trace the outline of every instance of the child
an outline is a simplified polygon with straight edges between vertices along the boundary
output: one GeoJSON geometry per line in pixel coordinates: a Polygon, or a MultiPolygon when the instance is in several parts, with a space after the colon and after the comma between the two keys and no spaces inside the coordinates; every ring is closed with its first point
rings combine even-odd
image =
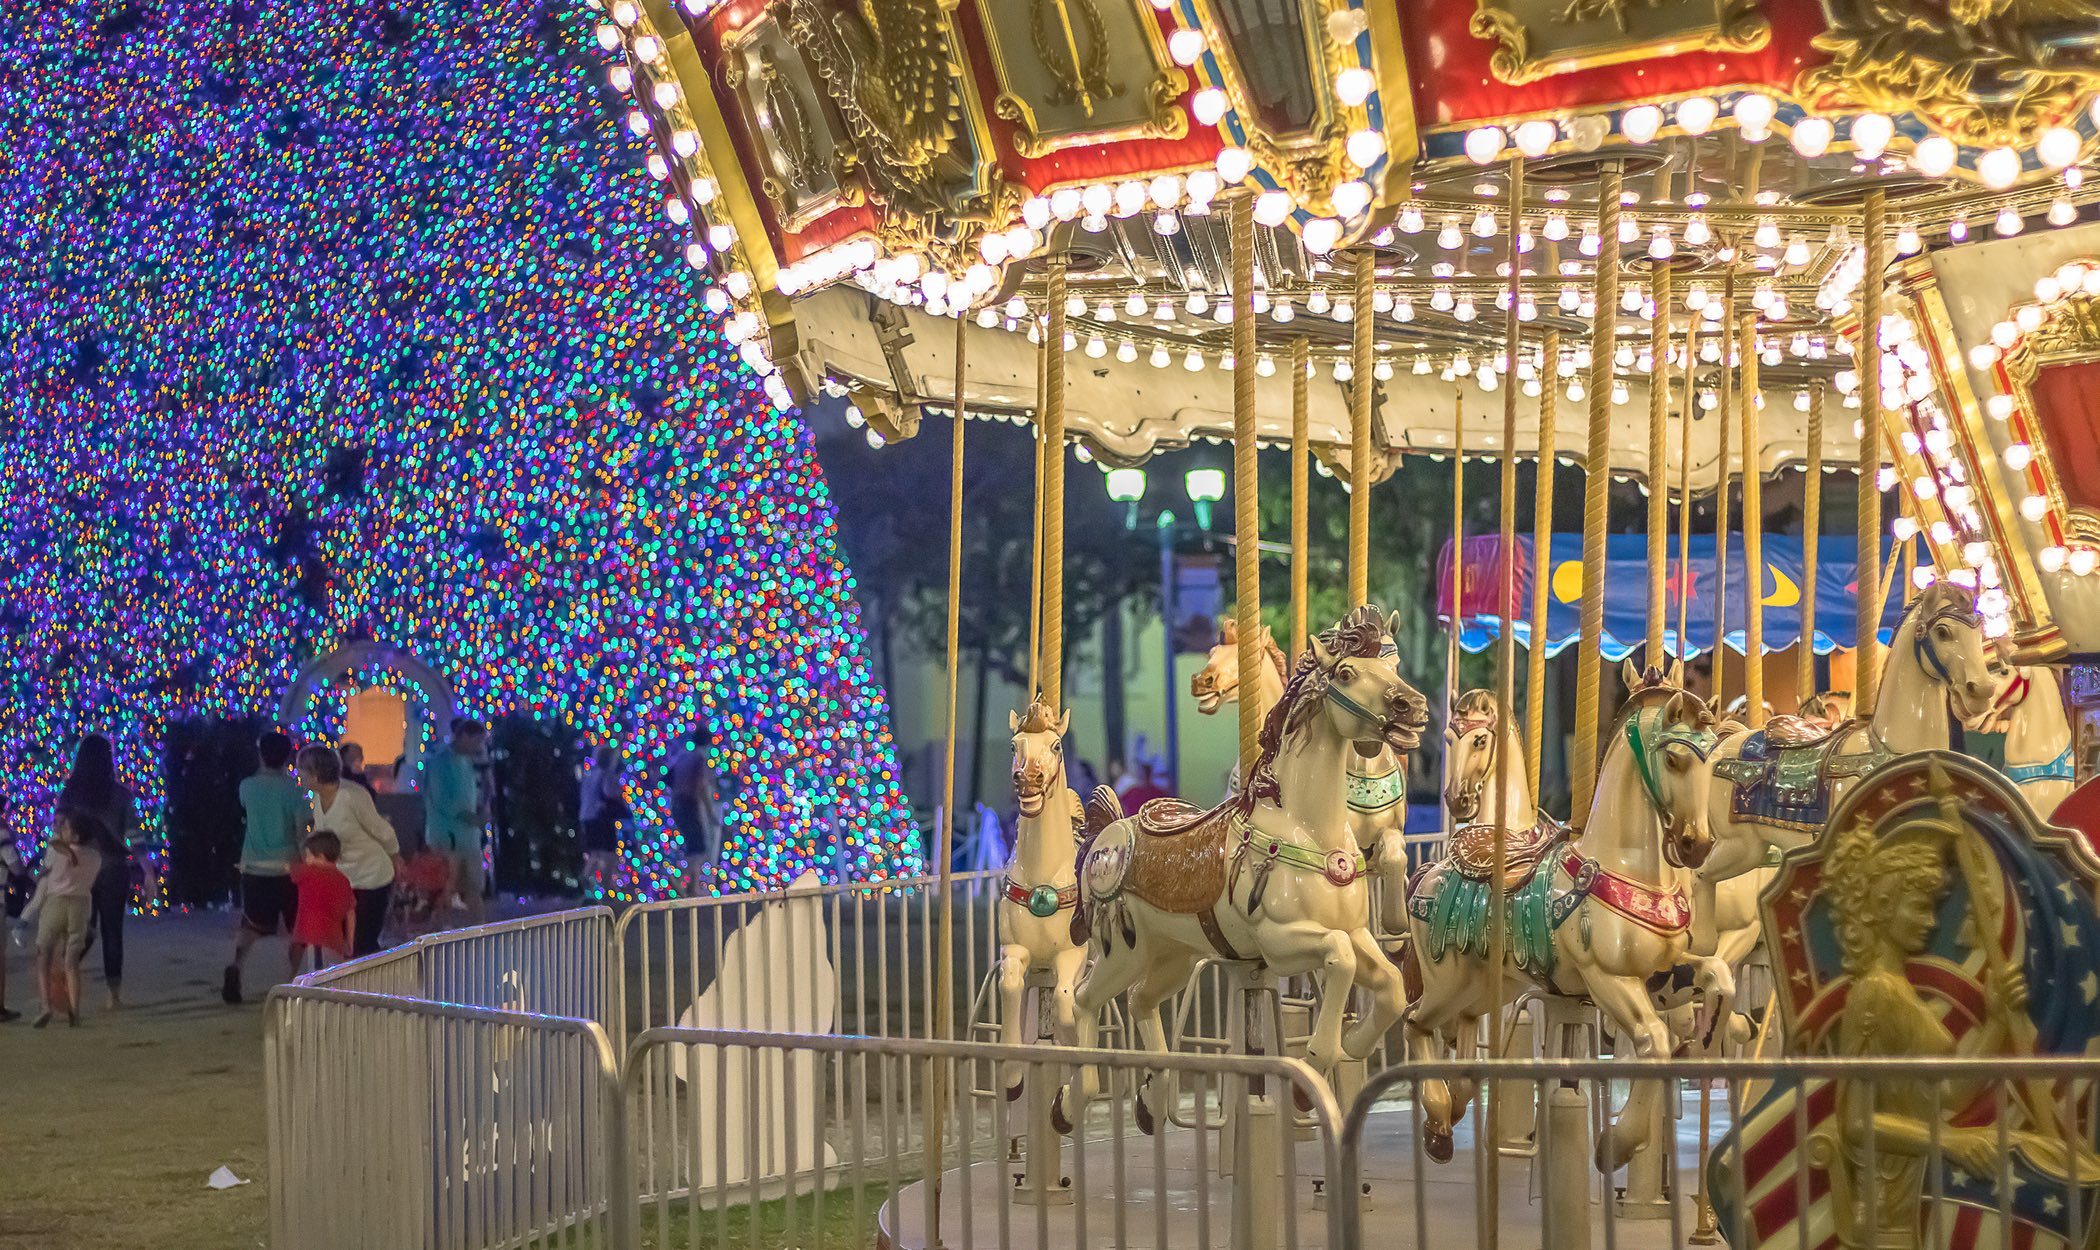
{"type": "Polygon", "coordinates": [[[340,839],[333,833],[325,831],[314,833],[305,842],[302,862],[291,867],[290,877],[298,895],[289,948],[291,971],[295,978],[304,971],[303,962],[308,948],[314,951],[316,969],[327,966],[324,952],[333,952],[338,959],[349,956],[352,948],[355,895],[348,879],[336,865],[341,853],[340,839]]]}
{"type": "MultiPolygon", "coordinates": [[[[4,927],[13,925],[21,916],[34,890],[34,880],[16,847],[0,834],[0,897],[4,897],[4,927]]],[[[6,1007],[9,943],[0,942],[0,1023],[9,1023],[19,1018],[19,1013],[6,1007]]],[[[4,810],[4,802],[0,802],[0,810],[4,810]]]]}
{"type": "Polygon", "coordinates": [[[42,865],[36,892],[22,915],[25,923],[35,921],[37,975],[44,1006],[33,1027],[43,1029],[62,1006],[71,1027],[79,1024],[80,962],[86,948],[92,911],[91,894],[103,857],[94,847],[97,832],[87,827],[92,819],[76,811],[60,810],[42,865]]]}

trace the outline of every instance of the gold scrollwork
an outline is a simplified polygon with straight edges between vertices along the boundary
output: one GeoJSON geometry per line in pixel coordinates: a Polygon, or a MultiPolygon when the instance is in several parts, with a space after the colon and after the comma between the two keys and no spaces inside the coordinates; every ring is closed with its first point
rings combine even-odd
{"type": "Polygon", "coordinates": [[[941,212],[946,206],[936,166],[956,144],[961,120],[963,70],[953,53],[951,20],[944,0],[861,0],[856,8],[833,10],[820,0],[788,0],[789,25],[796,42],[807,50],[863,152],[865,167],[898,206],[921,212],[941,212]]]}
{"type": "Polygon", "coordinates": [[[1095,0],[1030,0],[1030,35],[1037,57],[1051,75],[1055,87],[1049,98],[1055,104],[1077,103],[1088,118],[1095,114],[1095,97],[1113,98],[1121,88],[1109,78],[1107,29],[1095,0]],[[1082,40],[1079,27],[1083,24],[1086,37],[1082,40]]]}
{"type": "Polygon", "coordinates": [[[2074,112],[2083,96],[2100,86],[2100,0],[1953,0],[1941,5],[1890,4],[1882,0],[1825,0],[1830,26],[1813,44],[1833,59],[1802,72],[1795,92],[1819,108],[1849,108],[1914,113],[1947,136],[1974,146],[2030,146],[2040,131],[2074,112]]]}
{"type": "Polygon", "coordinates": [[[1771,35],[1770,21],[1754,0],[1478,0],[1468,32],[1498,45],[1490,57],[1490,70],[1497,80],[1516,85],[1561,73],[1695,51],[1749,51],[1764,47],[1771,35]],[[1607,23],[1611,30],[1601,35],[1581,28],[1607,23]]]}
{"type": "MultiPolygon", "coordinates": [[[[2046,321],[2023,340],[2004,360],[2020,409],[2036,415],[2037,403],[2033,388],[2041,370],[2051,365],[2100,362],[2100,299],[2079,294],[2066,297],[2049,307],[2046,321]]],[[[2040,474],[2052,510],[2063,519],[2072,536],[2083,541],[2100,541],[2100,513],[2089,507],[2073,505],[2065,491],[2053,457],[2043,453],[2033,458],[2030,468],[2040,474]]]]}
{"type": "Polygon", "coordinates": [[[1137,11],[1135,0],[1027,0],[1024,23],[1013,20],[1025,10],[1004,0],[981,0],[980,14],[1000,91],[993,103],[993,114],[1014,124],[1012,143],[1017,153],[1032,160],[1064,148],[1132,138],[1178,139],[1187,135],[1187,114],[1180,106],[1189,89],[1187,74],[1170,62],[1155,20],[1137,11]],[[1118,80],[1118,63],[1126,74],[1138,55],[1149,69],[1140,91],[1141,108],[1118,111],[1102,107],[1129,94],[1128,82],[1118,80]],[[1030,53],[1049,80],[1049,89],[1032,101],[1017,58],[1030,53]],[[1089,124],[1058,127],[1043,117],[1046,110],[1076,106],[1089,124]],[[1118,38],[1126,30],[1141,33],[1143,53],[1126,50],[1118,38]]]}

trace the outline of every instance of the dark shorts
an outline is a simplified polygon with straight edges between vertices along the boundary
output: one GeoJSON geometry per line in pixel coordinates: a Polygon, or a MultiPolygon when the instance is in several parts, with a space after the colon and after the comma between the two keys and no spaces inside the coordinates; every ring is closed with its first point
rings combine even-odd
{"type": "Polygon", "coordinates": [[[260,935],[271,936],[281,931],[289,935],[293,927],[296,910],[296,891],[289,875],[265,875],[242,873],[239,878],[239,885],[243,925],[260,935]]]}

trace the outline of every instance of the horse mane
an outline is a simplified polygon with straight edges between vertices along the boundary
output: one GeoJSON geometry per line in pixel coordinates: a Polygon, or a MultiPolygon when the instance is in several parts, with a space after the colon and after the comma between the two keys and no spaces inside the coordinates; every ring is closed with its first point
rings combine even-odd
{"type": "Polygon", "coordinates": [[[1493,691],[1485,688],[1476,688],[1465,692],[1458,697],[1453,708],[1454,720],[1486,719],[1497,728],[1502,727],[1502,717],[1498,698],[1493,691]]]}
{"type": "MultiPolygon", "coordinates": [[[[1262,639],[1264,649],[1270,661],[1274,664],[1279,675],[1289,675],[1291,666],[1280,645],[1275,642],[1273,632],[1265,631],[1262,639]]],[[[1229,646],[1236,645],[1240,637],[1236,618],[1227,617],[1220,621],[1220,645],[1229,646]]]]}
{"type": "MultiPolygon", "coordinates": [[[[1258,741],[1256,766],[1242,793],[1249,805],[1260,798],[1278,799],[1280,790],[1272,765],[1285,735],[1299,732],[1317,712],[1331,681],[1310,646],[1291,672],[1281,697],[1265,718],[1258,741]]],[[[1365,604],[1353,610],[1334,627],[1319,636],[1320,645],[1335,659],[1377,657],[1386,641],[1385,618],[1377,609],[1365,604]]]]}
{"type": "Polygon", "coordinates": [[[1970,617],[1977,617],[1976,594],[1973,590],[1946,579],[1935,579],[1930,585],[1924,588],[1899,619],[1898,632],[1905,626],[1951,611],[1958,611],[1970,617]]]}
{"type": "Polygon", "coordinates": [[[1039,697],[1032,700],[1023,715],[1018,732],[1027,733],[1056,733],[1057,717],[1055,711],[1039,697]]]}

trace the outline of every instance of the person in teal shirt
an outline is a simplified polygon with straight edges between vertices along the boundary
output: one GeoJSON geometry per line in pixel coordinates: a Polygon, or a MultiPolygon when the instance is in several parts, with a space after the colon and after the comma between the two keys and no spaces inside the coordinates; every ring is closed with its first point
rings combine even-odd
{"type": "Polygon", "coordinates": [[[223,973],[222,997],[229,1005],[243,1002],[242,975],[247,957],[255,942],[282,932],[288,937],[294,924],[296,901],[289,874],[292,863],[300,858],[310,813],[307,797],[289,771],[294,752],[293,740],[281,732],[269,732],[258,741],[261,767],[239,785],[239,799],[244,815],[244,834],[239,873],[239,891],[242,917],[233,958],[223,973]]]}
{"type": "Polygon", "coordinates": [[[451,861],[453,884],[465,908],[467,925],[481,924],[485,914],[484,894],[486,883],[483,838],[488,816],[476,769],[486,750],[488,727],[478,720],[462,718],[453,722],[449,747],[425,765],[426,839],[430,849],[451,861]]]}

